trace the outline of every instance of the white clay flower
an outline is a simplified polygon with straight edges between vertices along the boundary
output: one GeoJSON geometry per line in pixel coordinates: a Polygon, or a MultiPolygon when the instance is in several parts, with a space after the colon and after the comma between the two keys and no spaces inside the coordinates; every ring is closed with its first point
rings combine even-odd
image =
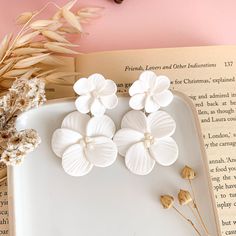
{"type": "Polygon", "coordinates": [[[133,110],[125,114],[122,120],[121,125],[121,129],[117,131],[114,137],[114,141],[117,145],[119,154],[125,157],[125,162],[128,169],[132,172],[139,175],[145,175],[151,172],[156,162],[164,166],[168,166],[172,164],[177,160],[178,154],[178,148],[176,143],[173,138],[170,137],[175,131],[176,124],[172,117],[167,113],[163,111],[159,111],[152,113],[147,116],[142,112],[133,110]]]}
{"type": "Polygon", "coordinates": [[[168,106],[171,102],[173,98],[173,94],[168,89],[170,85],[170,81],[168,77],[164,76],[157,76],[154,72],[150,71],[144,71],[140,76],[138,80],[133,83],[129,90],[129,93],[131,97],[129,103],[130,107],[134,109],[135,110],[141,110],[144,108],[147,113],[155,112],[155,111],[159,110],[160,107],[164,107],[168,106]]]}
{"type": "Polygon", "coordinates": [[[117,148],[115,144],[112,140],[112,138],[115,132],[115,125],[113,121],[107,115],[96,117],[91,118],[86,114],[82,114],[77,111],[75,111],[66,116],[63,121],[60,129],[55,130],[52,137],[52,149],[56,155],[62,158],[62,165],[64,169],[69,175],[74,176],[81,176],[85,175],[90,172],[93,166],[101,167],[105,167],[109,166],[115,162],[117,155],[117,148]]]}
{"type": "Polygon", "coordinates": [[[77,110],[84,114],[90,112],[95,116],[102,115],[104,114],[106,109],[111,109],[115,108],[118,102],[118,99],[116,95],[117,87],[113,80],[107,80],[100,74],[94,74],[86,78],[82,78],[77,81],[74,85],[73,87],[75,92],[80,96],[77,98],[75,103],[77,110]]]}

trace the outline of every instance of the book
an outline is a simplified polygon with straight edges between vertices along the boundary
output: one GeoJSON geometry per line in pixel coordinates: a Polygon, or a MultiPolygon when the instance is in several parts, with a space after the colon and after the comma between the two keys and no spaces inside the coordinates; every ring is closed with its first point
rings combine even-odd
{"type": "MultiPolygon", "coordinates": [[[[129,87],[138,77],[141,72],[145,70],[151,70],[157,73],[168,76],[171,80],[171,88],[184,93],[190,97],[195,105],[201,125],[206,150],[208,158],[209,169],[221,226],[221,231],[223,236],[230,235],[236,235],[236,146],[236,46],[206,46],[202,47],[173,48],[132,50],[101,52],[80,55],[74,60],[66,60],[69,69],[79,72],[80,77],[86,77],[94,73],[101,73],[107,78],[115,81],[118,86],[118,93],[121,95],[126,95],[129,87]]],[[[75,96],[72,87],[77,78],[68,78],[67,86],[49,84],[47,87],[47,94],[49,99],[62,97],[75,96]]]]}

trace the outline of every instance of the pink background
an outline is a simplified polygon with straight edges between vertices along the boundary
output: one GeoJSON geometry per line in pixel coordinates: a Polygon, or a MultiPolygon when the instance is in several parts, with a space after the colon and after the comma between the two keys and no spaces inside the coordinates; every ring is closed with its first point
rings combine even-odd
{"type": "MultiPolygon", "coordinates": [[[[103,6],[106,8],[103,13],[103,16],[85,27],[86,32],[90,35],[84,35],[80,41],[81,51],[88,52],[104,50],[140,48],[165,47],[194,46],[205,45],[236,44],[236,0],[138,0],[124,0],[122,5],[114,4],[112,0],[79,0],[78,5],[83,6],[87,5],[94,6],[103,6]]],[[[31,10],[40,9],[48,0],[0,0],[0,39],[5,34],[15,30],[14,20],[17,15],[22,12],[31,10]]],[[[57,5],[64,4],[67,0],[56,0],[57,5]]]]}

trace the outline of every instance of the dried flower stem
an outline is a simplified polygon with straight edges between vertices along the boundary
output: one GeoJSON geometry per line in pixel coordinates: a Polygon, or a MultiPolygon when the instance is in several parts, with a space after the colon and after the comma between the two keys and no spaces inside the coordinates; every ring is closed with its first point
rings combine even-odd
{"type": "Polygon", "coordinates": [[[196,201],[196,199],[194,189],[192,185],[192,183],[190,179],[189,180],[188,179],[190,186],[193,197],[193,206],[192,203],[189,207],[197,220],[199,223],[203,228],[206,234],[207,235],[209,236],[210,235],[208,230],[204,222],[198,207],[196,201]],[[194,209],[196,209],[197,215],[194,210],[194,209]]]}
{"type": "Polygon", "coordinates": [[[175,207],[173,205],[173,209],[186,221],[190,224],[199,236],[201,236],[200,232],[198,230],[192,221],[189,219],[175,207]]]}

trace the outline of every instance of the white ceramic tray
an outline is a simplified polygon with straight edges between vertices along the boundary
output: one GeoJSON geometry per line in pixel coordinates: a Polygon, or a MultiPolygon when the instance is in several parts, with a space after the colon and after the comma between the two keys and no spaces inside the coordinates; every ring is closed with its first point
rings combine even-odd
{"type": "MultiPolygon", "coordinates": [[[[199,177],[193,182],[196,193],[196,197],[206,223],[212,236],[219,235],[217,215],[214,206],[206,165],[206,159],[198,123],[190,101],[176,93],[172,103],[166,110],[176,119],[177,127],[174,137],[178,144],[180,151],[178,160],[172,167],[164,167],[156,165],[154,170],[148,176],[137,176],[130,173],[125,166],[123,158],[119,156],[115,164],[108,168],[95,168],[86,176],[77,178],[66,175],[61,166],[61,160],[53,154],[50,144],[53,131],[60,126],[65,115],[75,109],[74,100],[70,99],[52,101],[36,110],[32,110],[20,116],[17,122],[17,129],[33,128],[38,131],[42,139],[42,143],[36,151],[27,157],[23,165],[15,168],[9,168],[9,183],[10,225],[11,236],[148,236],[189,236],[196,235],[191,227],[177,215],[173,209],[164,210],[159,201],[159,195],[167,193],[175,196],[180,188],[189,189],[188,183],[180,178],[179,172],[186,163],[196,169],[199,177]]],[[[107,113],[118,126],[122,116],[128,109],[128,98],[119,98],[118,108],[107,113]]],[[[187,207],[179,208],[193,218],[187,207]]]]}

